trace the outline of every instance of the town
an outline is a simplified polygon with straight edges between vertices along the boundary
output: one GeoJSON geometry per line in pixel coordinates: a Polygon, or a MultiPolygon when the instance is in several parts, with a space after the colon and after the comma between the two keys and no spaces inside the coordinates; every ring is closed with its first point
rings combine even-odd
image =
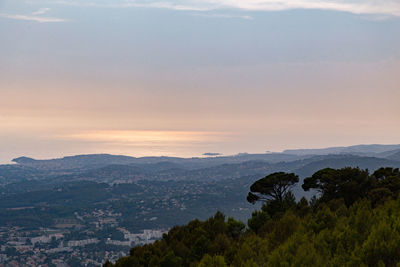
{"type": "Polygon", "coordinates": [[[153,242],[158,239],[160,239],[167,229],[145,229],[138,233],[132,233],[128,230],[118,226],[118,222],[115,218],[121,216],[120,214],[114,214],[109,211],[97,210],[89,214],[81,214],[75,213],[76,221],[70,220],[59,221],[54,228],[48,228],[32,229],[20,227],[0,227],[0,266],[13,266],[17,267],[28,266],[40,266],[45,267],[55,266],[59,267],[68,266],[101,266],[105,260],[115,261],[117,259],[128,254],[130,248],[136,245],[141,245],[153,242]],[[106,229],[109,235],[103,234],[106,229]]]}

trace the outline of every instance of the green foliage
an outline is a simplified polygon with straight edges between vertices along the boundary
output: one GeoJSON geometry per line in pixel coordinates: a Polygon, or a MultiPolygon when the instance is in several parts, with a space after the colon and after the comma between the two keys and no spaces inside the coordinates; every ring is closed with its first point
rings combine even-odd
{"type": "Polygon", "coordinates": [[[255,211],[252,213],[252,217],[248,220],[248,227],[253,231],[257,233],[259,230],[270,218],[269,214],[265,211],[261,210],[263,211],[255,211]]]}
{"type": "Polygon", "coordinates": [[[228,266],[225,262],[224,257],[216,255],[212,257],[208,254],[206,254],[201,261],[198,266],[199,267],[228,267],[228,266]]]}
{"type": "MultiPolygon", "coordinates": [[[[185,226],[175,226],[161,240],[149,245],[133,248],[129,257],[120,258],[114,266],[181,266],[194,267],[213,266],[217,267],[228,266],[236,267],[271,266],[400,266],[400,205],[399,190],[400,172],[395,169],[381,169],[371,175],[359,169],[346,168],[341,170],[325,169],[318,172],[304,182],[303,188],[314,188],[320,190],[321,198],[308,201],[304,198],[297,203],[290,191],[286,192],[281,199],[269,199],[259,211],[254,212],[248,222],[249,229],[245,230],[244,224],[231,218],[226,219],[222,213],[218,212],[212,217],[205,221],[194,220],[185,226]],[[376,198],[378,192],[385,192],[388,196],[378,203],[376,198]]],[[[112,266],[107,262],[107,267],[112,266]]]]}
{"type": "Polygon", "coordinates": [[[227,231],[228,235],[234,239],[238,239],[244,232],[246,226],[245,225],[243,222],[237,221],[233,218],[229,217],[227,223],[227,231]]]}

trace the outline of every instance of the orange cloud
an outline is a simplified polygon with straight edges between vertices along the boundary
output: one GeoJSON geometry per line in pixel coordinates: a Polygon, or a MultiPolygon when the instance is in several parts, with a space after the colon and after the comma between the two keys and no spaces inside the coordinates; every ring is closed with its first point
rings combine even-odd
{"type": "Polygon", "coordinates": [[[217,141],[222,139],[226,134],[219,132],[209,132],[187,131],[178,131],[134,130],[101,130],[99,131],[92,131],[69,134],[60,136],[60,138],[72,139],[76,140],[87,141],[111,143],[125,143],[140,144],[140,145],[160,143],[164,144],[177,143],[191,143],[198,142],[217,141]]]}

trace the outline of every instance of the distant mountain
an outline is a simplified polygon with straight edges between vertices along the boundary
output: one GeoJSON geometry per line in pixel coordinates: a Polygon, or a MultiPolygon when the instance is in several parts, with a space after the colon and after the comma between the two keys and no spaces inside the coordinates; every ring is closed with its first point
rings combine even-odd
{"type": "Polygon", "coordinates": [[[10,165],[14,170],[5,171],[6,167],[1,167],[5,170],[0,173],[0,185],[25,180],[47,180],[53,184],[65,182],[84,180],[113,184],[118,183],[130,183],[141,180],[176,181],[194,180],[203,181],[214,181],[228,179],[235,179],[249,175],[263,176],[277,171],[294,172],[303,177],[309,176],[320,169],[329,167],[333,168],[354,167],[367,168],[372,171],[383,166],[400,167],[399,154],[392,152],[387,155],[380,153],[381,157],[371,157],[348,154],[326,155],[316,155],[300,156],[276,153],[266,154],[242,154],[234,156],[220,157],[194,158],[152,157],[138,158],[103,154],[97,155],[83,155],[50,160],[36,160],[23,157],[14,160],[18,165],[10,165]],[[388,155],[388,158],[382,158],[388,155]]]}
{"type": "Polygon", "coordinates": [[[20,157],[12,160],[12,162],[13,162],[23,165],[29,165],[34,164],[38,161],[36,160],[28,157],[22,156],[24,157],[20,157]]]}
{"type": "MultiPolygon", "coordinates": [[[[241,178],[246,176],[261,177],[277,171],[293,172],[299,175],[301,179],[312,175],[315,171],[325,168],[359,167],[363,169],[369,169],[371,172],[380,167],[400,167],[400,149],[393,149],[393,146],[370,145],[372,146],[355,146],[344,149],[334,148],[322,151],[331,152],[355,151],[356,154],[345,153],[322,155],[293,155],[286,153],[249,154],[244,153],[232,156],[196,158],[159,157],[144,157],[140,158],[102,154],[70,156],[58,159],[40,160],[24,157],[13,160],[18,164],[10,165],[0,165],[0,186],[7,187],[6,191],[18,191],[29,190],[32,186],[32,181],[40,181],[43,186],[54,186],[64,182],[83,181],[91,181],[99,183],[115,184],[134,183],[141,180],[154,181],[196,181],[209,182],[241,178]],[[376,147],[380,153],[369,153],[376,156],[357,155],[362,151],[367,152],[376,147]]],[[[296,191],[296,197],[305,193],[300,188],[296,191]]],[[[303,150],[311,152],[316,152],[316,150],[303,150]]]]}
{"type": "Polygon", "coordinates": [[[24,157],[13,159],[13,161],[19,165],[37,169],[55,172],[66,171],[70,171],[74,172],[101,168],[110,165],[133,165],[146,170],[157,171],[173,169],[184,169],[189,170],[209,168],[225,164],[238,164],[251,161],[264,161],[272,164],[285,162],[286,163],[313,158],[315,156],[348,154],[362,156],[381,158],[385,158],[393,160],[399,160],[400,145],[358,145],[346,147],[336,147],[317,149],[302,149],[286,150],[282,153],[276,153],[254,154],[242,153],[230,156],[213,156],[198,158],[199,157],[190,158],[168,157],[163,156],[159,157],[142,157],[138,158],[134,157],[120,155],[100,154],[95,154],[71,156],[56,159],[40,160],[24,157]]]}
{"type": "Polygon", "coordinates": [[[367,155],[372,156],[381,153],[400,149],[400,145],[384,145],[375,144],[371,145],[359,145],[344,147],[335,147],[316,149],[296,149],[286,150],[282,152],[286,154],[297,155],[317,155],[340,154],[348,154],[367,155]]]}
{"type": "Polygon", "coordinates": [[[205,168],[225,164],[232,164],[255,160],[273,163],[284,161],[292,161],[304,158],[303,156],[289,155],[281,153],[271,153],[267,154],[240,154],[232,156],[227,156],[196,158],[161,157],[144,157],[138,158],[126,156],[103,154],[97,154],[70,156],[56,159],[40,160],[24,157],[17,158],[12,160],[17,164],[43,170],[61,170],[92,169],[99,168],[114,164],[122,165],[139,164],[146,168],[150,167],[160,169],[172,168],[171,166],[175,164],[174,168],[195,169],[205,168]]]}
{"type": "Polygon", "coordinates": [[[24,157],[17,158],[12,160],[14,162],[18,164],[33,167],[33,168],[46,170],[50,169],[67,170],[69,169],[96,168],[107,165],[114,164],[128,164],[133,163],[135,159],[134,157],[114,155],[104,154],[92,154],[90,155],[84,155],[70,156],[56,159],[42,160],[38,160],[30,158],[24,157]]]}

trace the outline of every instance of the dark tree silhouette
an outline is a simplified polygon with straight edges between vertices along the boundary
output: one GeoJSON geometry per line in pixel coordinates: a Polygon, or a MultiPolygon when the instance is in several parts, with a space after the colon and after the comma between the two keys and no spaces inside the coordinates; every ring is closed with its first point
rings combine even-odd
{"type": "Polygon", "coordinates": [[[377,170],[373,173],[373,176],[379,181],[385,180],[386,179],[390,177],[400,177],[400,172],[399,168],[385,167],[386,168],[381,168],[377,170]]]}
{"type": "Polygon", "coordinates": [[[265,177],[257,181],[251,185],[250,190],[247,197],[247,201],[253,204],[258,201],[263,201],[265,202],[270,200],[282,203],[286,195],[289,191],[299,180],[298,176],[293,173],[276,172],[265,177]]]}
{"type": "Polygon", "coordinates": [[[370,190],[373,184],[373,181],[370,176],[368,170],[362,170],[358,168],[352,168],[348,167],[341,169],[335,169],[327,168],[314,173],[311,177],[305,178],[302,187],[305,191],[312,189],[317,190],[321,195],[321,200],[325,202],[334,199],[343,198],[345,202],[348,206],[355,202],[356,200],[367,196],[368,191],[370,190]]]}

